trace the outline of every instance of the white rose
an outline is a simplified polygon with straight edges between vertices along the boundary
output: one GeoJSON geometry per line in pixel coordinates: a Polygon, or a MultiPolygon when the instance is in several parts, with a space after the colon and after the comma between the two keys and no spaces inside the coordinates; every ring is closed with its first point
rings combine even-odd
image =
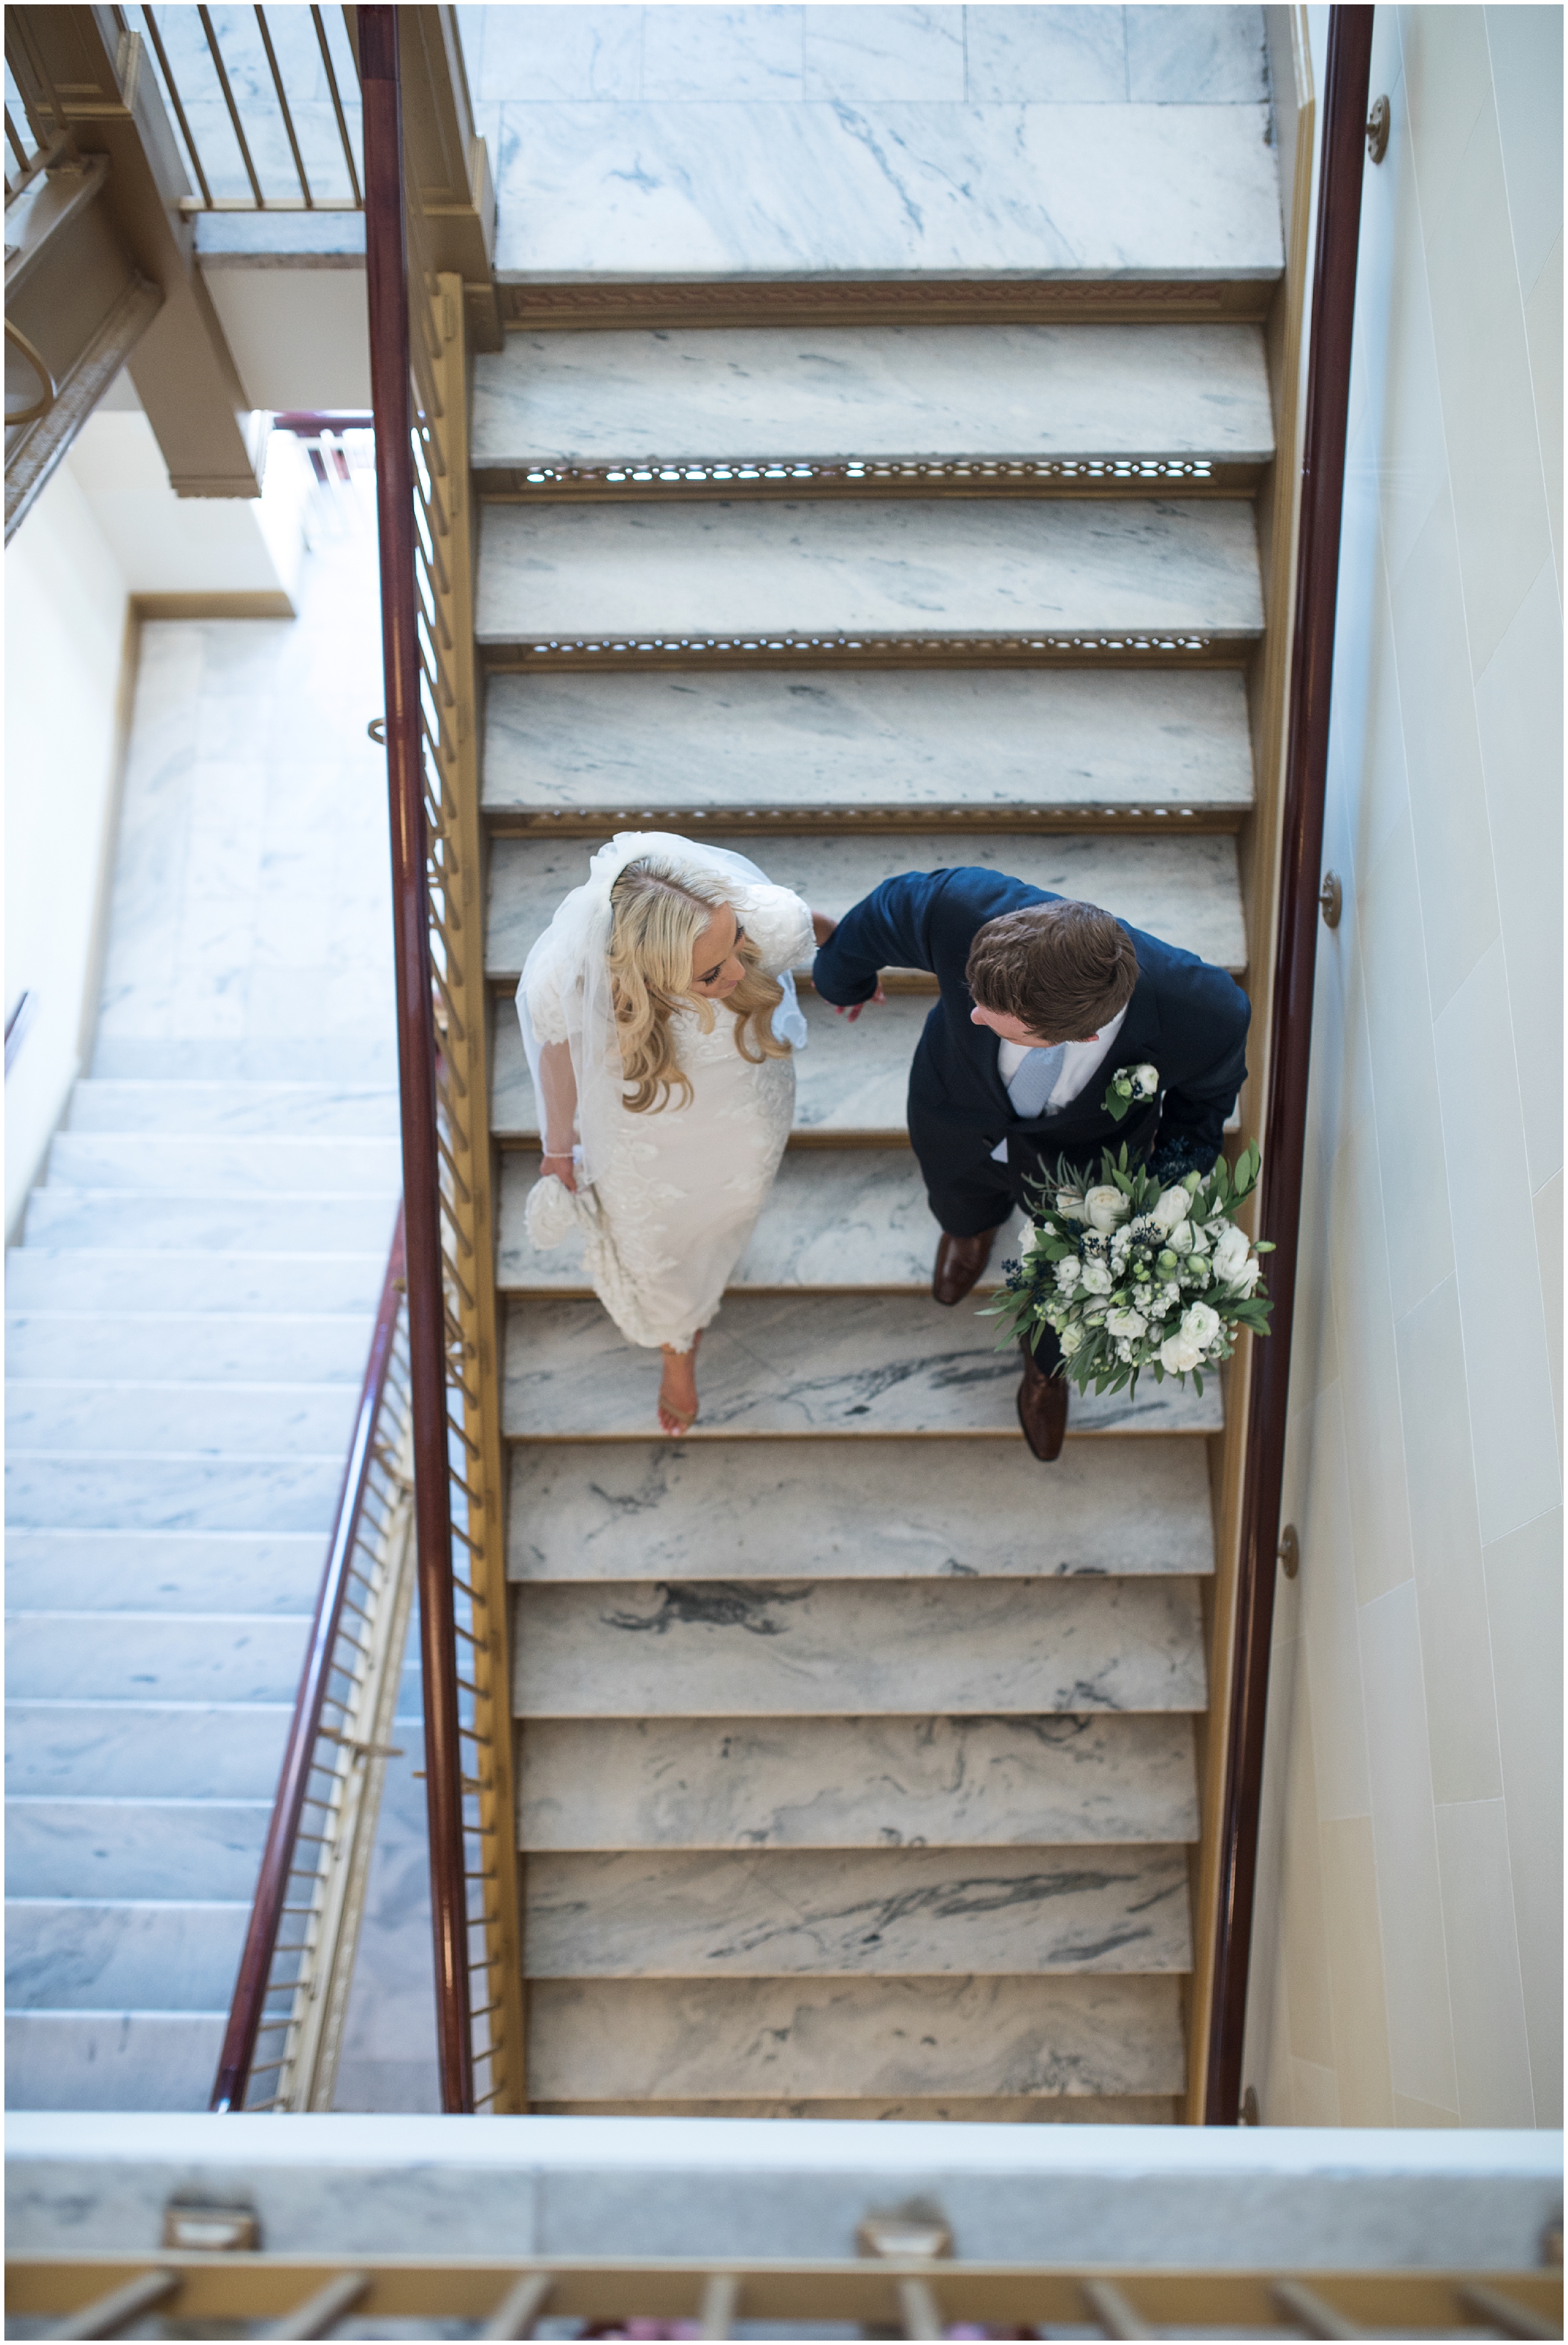
{"type": "Polygon", "coordinates": [[[1189,1223],[1191,1233],[1191,1252],[1198,1255],[1208,1254],[1210,1249],[1210,1241],[1208,1232],[1201,1223],[1189,1223]]]}
{"type": "Polygon", "coordinates": [[[1106,1323],[1108,1329],[1114,1336],[1129,1340],[1143,1335],[1147,1330],[1147,1318],[1136,1310],[1124,1308],[1108,1313],[1106,1323]]]}
{"type": "Polygon", "coordinates": [[[1128,1218],[1130,1212],[1129,1201],[1120,1190],[1113,1185],[1100,1185],[1090,1188],[1086,1193],[1084,1203],[1087,1219],[1093,1228],[1102,1233],[1110,1233],[1128,1218]]]}
{"type": "Polygon", "coordinates": [[[1167,1372],[1172,1374],[1184,1374],[1198,1368],[1200,1359],[1200,1349],[1189,1341],[1184,1331],[1179,1331],[1165,1340],[1160,1348],[1161,1364],[1167,1372]]]}
{"type": "Polygon", "coordinates": [[[1055,1210],[1058,1218],[1070,1221],[1082,1220],[1084,1213],[1084,1201],[1080,1193],[1075,1190],[1066,1189],[1057,1192],[1055,1199],[1055,1210]]]}
{"type": "Polygon", "coordinates": [[[1171,1230],[1189,1218],[1190,1198],[1184,1187],[1178,1185],[1164,1190],[1151,1209],[1153,1217],[1164,1230],[1171,1230]]]}
{"type": "Polygon", "coordinates": [[[1080,1275],[1080,1264],[1076,1256],[1068,1256],[1058,1261],[1055,1266],[1055,1276],[1057,1286],[1066,1294],[1069,1294],[1077,1287],[1080,1275]]]}
{"type": "Polygon", "coordinates": [[[1059,1347],[1064,1356],[1070,1357],[1081,1347],[1084,1339],[1082,1331],[1077,1325],[1070,1325],[1059,1331],[1059,1347]]]}
{"type": "Polygon", "coordinates": [[[1221,1324],[1218,1314],[1208,1304],[1195,1303],[1189,1307],[1182,1316],[1179,1332],[1201,1350],[1207,1349],[1219,1332],[1221,1324]]]}
{"type": "Polygon", "coordinates": [[[1132,1070],[1135,1092],[1139,1099],[1148,1100],[1157,1095],[1158,1089],[1158,1073],[1157,1066],[1144,1061],[1132,1070]]]}
{"type": "Polygon", "coordinates": [[[1082,1289],[1087,1294],[1104,1295],[1112,1292],[1112,1281],[1109,1270],[1102,1262],[1089,1262],[1083,1266],[1081,1275],[1082,1289]]]}

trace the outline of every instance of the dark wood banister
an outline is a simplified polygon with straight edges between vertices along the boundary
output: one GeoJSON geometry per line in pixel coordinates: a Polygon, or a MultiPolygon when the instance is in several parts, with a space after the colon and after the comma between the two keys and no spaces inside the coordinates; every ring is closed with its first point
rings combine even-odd
{"type": "Polygon", "coordinates": [[[405,1274],[403,1213],[399,1209],[325,1565],[291,1721],[209,2109],[230,2114],[243,2107],[309,1783],[321,1734],[322,1717],[355,1548],[362,1518],[376,1428],[392,1357],[405,1274]]]}
{"type": "Polygon", "coordinates": [[[1218,1928],[1203,2106],[1207,2124],[1235,2125],[1239,2117],[1298,1255],[1352,333],[1366,137],[1373,8],[1339,5],[1330,10],[1302,461],[1302,488],[1287,735],[1280,912],[1270,1024],[1270,1073],[1258,1227],[1277,1246],[1268,1270],[1274,1306],[1270,1340],[1252,1343],[1232,1690],[1226,1728],[1226,1782],[1220,1820],[1218,1928]]]}
{"type": "Polygon", "coordinates": [[[358,8],[359,61],[362,86],[368,299],[383,635],[429,1840],[442,2108],[470,2112],[474,2104],[461,1771],[453,1589],[437,1120],[437,1038],[432,1008],[427,841],[421,756],[414,550],[414,481],[410,444],[410,334],[398,17],[391,5],[358,8]]]}

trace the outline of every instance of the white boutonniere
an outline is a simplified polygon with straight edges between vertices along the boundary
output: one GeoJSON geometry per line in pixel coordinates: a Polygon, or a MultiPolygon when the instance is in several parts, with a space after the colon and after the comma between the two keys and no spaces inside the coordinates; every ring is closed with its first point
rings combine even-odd
{"type": "Polygon", "coordinates": [[[1157,1098],[1159,1091],[1158,1071],[1154,1065],[1145,1062],[1135,1066],[1119,1068],[1115,1072],[1102,1100],[1102,1110],[1119,1124],[1134,1105],[1157,1098]]]}

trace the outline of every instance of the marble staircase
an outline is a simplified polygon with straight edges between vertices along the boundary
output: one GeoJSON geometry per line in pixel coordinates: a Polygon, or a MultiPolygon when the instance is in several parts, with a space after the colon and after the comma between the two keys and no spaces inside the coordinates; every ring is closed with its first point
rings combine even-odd
{"type": "MultiPolygon", "coordinates": [[[[1237,842],[1254,802],[1246,672],[1265,624],[1253,502],[1274,445],[1262,329],[1268,221],[1238,224],[1237,304],[1203,306],[1167,283],[1158,322],[901,325],[835,284],[837,325],[691,324],[691,287],[639,280],[645,330],[582,331],[521,330],[476,368],[473,484],[483,502],[475,625],[487,680],[481,790],[491,848],[484,964],[497,1010],[491,1122],[501,1162],[498,1279],[502,1297],[530,2106],[545,2110],[1169,2121],[1183,2107],[1191,1863],[1199,1830],[1195,1735],[1207,1702],[1203,1584],[1215,1567],[1209,1453],[1224,1422],[1219,1388],[1074,1403],[1063,1458],[1039,1467],[1017,1428],[1017,1366],[973,1304],[944,1311],[928,1294],[936,1235],[904,1123],[907,1065],[932,990],[921,972],[886,971],[887,1001],[851,1026],[801,983],[811,1042],[799,1058],[796,1124],[777,1184],[701,1355],[702,1417],[680,1444],[655,1436],[656,1363],[626,1346],[589,1291],[573,1248],[534,1253],[522,1228],[540,1126],[511,1002],[529,944],[612,829],[685,827],[743,849],[830,914],[895,870],[979,862],[1101,904],[1245,978],[1249,957],[1237,842]]],[[[1151,273],[1129,250],[1102,287],[1151,273]]]]}
{"type": "Polygon", "coordinates": [[[396,1091],[310,1069],[310,1046],[299,1046],[298,1081],[181,1080],[173,1068],[157,1080],[81,1079],[7,1264],[7,2100],[11,2107],[203,2108],[210,2091],[339,1487],[400,1183],[396,1091]]]}

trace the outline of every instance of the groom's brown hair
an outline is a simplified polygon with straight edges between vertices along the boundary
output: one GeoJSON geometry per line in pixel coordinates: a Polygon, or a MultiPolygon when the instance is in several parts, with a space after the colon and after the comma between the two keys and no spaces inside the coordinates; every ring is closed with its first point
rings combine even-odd
{"type": "Polygon", "coordinates": [[[1089,903],[1063,899],[1022,908],[983,925],[972,941],[966,975],[976,1005],[1019,1020],[1033,1033],[1052,1042],[1082,1040],[1099,1030],[1128,1005],[1138,980],[1137,956],[1129,933],[1114,917],[1089,903]]]}

